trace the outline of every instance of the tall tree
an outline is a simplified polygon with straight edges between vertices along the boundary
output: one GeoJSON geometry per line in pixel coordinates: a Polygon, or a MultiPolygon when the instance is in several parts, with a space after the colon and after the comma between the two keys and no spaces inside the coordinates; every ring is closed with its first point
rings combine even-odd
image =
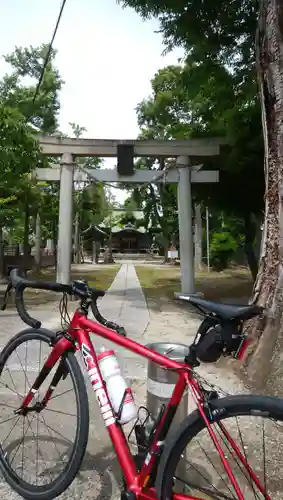
{"type": "MultiPolygon", "coordinates": [[[[36,100],[34,100],[36,86],[40,77],[46,55],[49,47],[43,44],[39,47],[30,47],[26,48],[16,47],[13,53],[3,57],[10,66],[10,72],[4,76],[0,84],[0,102],[17,110],[25,117],[27,123],[33,128],[34,132],[49,133],[54,133],[58,128],[59,95],[63,82],[54,63],[56,51],[52,50],[36,100]]],[[[36,213],[44,203],[45,197],[41,187],[28,177],[13,185],[16,192],[16,202],[13,207],[15,219],[21,220],[24,231],[24,250],[26,254],[29,249],[29,236],[33,229],[31,222],[35,219],[36,213]]],[[[48,163],[48,159],[41,159],[43,165],[48,163]]]]}
{"type": "Polygon", "coordinates": [[[64,82],[55,66],[56,51],[52,48],[48,64],[47,64],[40,88],[35,101],[34,100],[35,90],[40,77],[44,62],[48,49],[48,45],[44,44],[38,47],[16,47],[13,53],[4,56],[5,61],[9,64],[11,69],[9,73],[5,75],[0,83],[0,102],[18,109],[26,117],[27,121],[43,134],[55,133],[58,129],[58,113],[60,108],[59,93],[64,82]],[[27,80],[31,83],[26,84],[27,80]]]}
{"type": "Polygon", "coordinates": [[[254,336],[260,338],[255,351],[249,361],[249,374],[254,383],[276,380],[275,374],[281,376],[280,352],[282,348],[282,317],[283,313],[282,278],[282,267],[283,251],[280,245],[283,236],[281,232],[282,218],[282,206],[281,202],[283,157],[282,144],[283,100],[283,8],[282,0],[261,0],[252,2],[245,0],[235,0],[231,2],[219,0],[201,0],[203,2],[182,0],[176,2],[172,0],[121,0],[122,4],[134,7],[141,15],[158,17],[167,47],[182,45],[186,50],[191,61],[203,64],[212,61],[220,62],[226,65],[238,79],[240,92],[248,86],[253,100],[257,92],[256,81],[256,70],[259,78],[264,143],[265,147],[265,225],[260,268],[255,288],[254,299],[265,306],[269,312],[268,317],[255,324],[254,336]],[[254,50],[254,40],[257,27],[257,35],[256,54],[254,50]],[[270,361],[272,357],[273,369],[270,377],[270,361]]]}
{"type": "MultiPolygon", "coordinates": [[[[137,108],[138,122],[144,134],[151,134],[152,138],[175,138],[200,137],[214,135],[224,136],[231,147],[223,151],[220,158],[203,162],[206,168],[214,167],[220,170],[220,181],[212,191],[209,185],[193,185],[193,195],[197,201],[202,201],[216,209],[242,218],[245,224],[246,243],[245,247],[247,259],[255,280],[257,272],[257,260],[252,249],[256,233],[255,219],[260,216],[263,209],[264,176],[261,164],[263,153],[259,103],[255,98],[251,101],[247,92],[235,100],[237,89],[237,79],[218,63],[210,64],[209,69],[206,65],[191,63],[182,65],[166,67],[158,71],[151,82],[152,88],[152,95],[140,103],[137,108]]],[[[154,197],[147,199],[151,205],[154,197]]],[[[164,216],[168,215],[164,206],[164,216]]]]}
{"type": "Polygon", "coordinates": [[[156,17],[160,23],[160,29],[164,36],[164,41],[168,50],[181,45],[194,61],[219,61],[230,64],[234,70],[242,71],[255,63],[254,50],[254,35],[256,30],[258,5],[258,1],[240,0],[226,1],[220,0],[178,0],[178,3],[174,0],[118,0],[122,5],[133,7],[143,18],[156,17]]]}
{"type": "Polygon", "coordinates": [[[265,202],[265,217],[264,238],[258,276],[254,291],[254,298],[268,309],[268,314],[264,321],[258,321],[255,332],[259,341],[250,361],[248,371],[250,378],[257,384],[261,383],[267,379],[269,383],[276,390],[283,374],[281,358],[282,346],[283,292],[283,153],[282,135],[283,131],[283,6],[281,0],[261,0],[260,4],[258,28],[256,40],[257,58],[257,65],[259,81],[265,149],[265,181],[266,185],[265,202]],[[271,374],[269,362],[272,358],[273,365],[271,374]],[[258,370],[259,362],[262,369],[258,370]]]}
{"type": "Polygon", "coordinates": [[[27,124],[25,119],[17,110],[6,107],[0,104],[0,277],[3,273],[3,230],[7,224],[14,216],[15,204],[17,200],[15,193],[15,186],[29,178],[30,174],[37,164],[39,156],[39,148],[36,140],[29,125],[27,124]]]}

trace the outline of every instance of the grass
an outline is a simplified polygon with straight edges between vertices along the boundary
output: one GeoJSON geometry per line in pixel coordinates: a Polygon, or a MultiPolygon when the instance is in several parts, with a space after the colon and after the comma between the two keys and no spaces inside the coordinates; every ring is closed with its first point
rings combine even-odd
{"type": "MultiPolygon", "coordinates": [[[[108,289],[120,268],[120,265],[103,266],[94,270],[92,266],[88,267],[86,264],[85,268],[79,270],[73,269],[71,273],[71,280],[78,279],[86,279],[91,286],[99,289],[106,290],[108,289]]],[[[45,304],[49,302],[58,301],[59,294],[42,290],[27,289],[25,292],[25,303],[27,306],[45,304]]],[[[56,274],[54,268],[49,268],[39,271],[41,272],[32,271],[28,273],[28,279],[43,281],[56,281],[56,274]]],[[[8,307],[13,307],[13,304],[10,298],[8,307]]]]}
{"type": "MultiPolygon", "coordinates": [[[[204,294],[204,298],[210,300],[221,300],[227,298],[238,299],[250,296],[253,284],[251,279],[250,272],[244,268],[237,268],[233,269],[229,269],[223,272],[212,272],[202,271],[196,273],[196,289],[204,294]]],[[[174,292],[181,291],[180,278],[180,268],[140,266],[136,266],[136,270],[142,287],[146,297],[150,299],[158,299],[164,297],[170,299],[174,299],[174,292]]]]}

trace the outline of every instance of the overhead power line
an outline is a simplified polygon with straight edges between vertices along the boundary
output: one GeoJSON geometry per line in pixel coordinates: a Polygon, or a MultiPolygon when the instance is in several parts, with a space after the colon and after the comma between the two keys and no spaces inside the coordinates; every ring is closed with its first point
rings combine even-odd
{"type": "Polygon", "coordinates": [[[41,72],[33,98],[33,104],[34,104],[39,92],[44,76],[45,71],[49,61],[51,52],[53,45],[58,29],[61,19],[66,2],[66,0],[63,0],[57,20],[53,34],[50,42],[48,47],[48,51],[44,60],[44,63],[41,72]]]}

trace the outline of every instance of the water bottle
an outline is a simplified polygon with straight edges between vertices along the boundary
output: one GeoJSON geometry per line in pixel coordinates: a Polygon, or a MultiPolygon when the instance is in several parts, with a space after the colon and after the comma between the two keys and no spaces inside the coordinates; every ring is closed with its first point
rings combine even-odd
{"type": "Polygon", "coordinates": [[[137,410],[131,389],[127,385],[121,373],[120,367],[115,354],[113,350],[108,350],[104,349],[98,354],[97,358],[102,377],[106,385],[108,395],[114,411],[118,417],[117,421],[121,424],[125,424],[136,418],[137,418],[137,410]]]}

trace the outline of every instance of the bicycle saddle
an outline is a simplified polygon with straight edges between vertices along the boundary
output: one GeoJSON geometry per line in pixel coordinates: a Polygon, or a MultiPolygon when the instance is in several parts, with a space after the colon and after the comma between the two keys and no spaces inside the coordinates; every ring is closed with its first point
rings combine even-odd
{"type": "Polygon", "coordinates": [[[253,304],[249,305],[237,305],[216,303],[216,302],[205,300],[196,296],[188,296],[179,294],[178,299],[188,302],[199,309],[205,311],[210,312],[222,319],[229,320],[237,319],[242,320],[247,320],[255,316],[262,314],[263,308],[259,306],[253,304]]]}

